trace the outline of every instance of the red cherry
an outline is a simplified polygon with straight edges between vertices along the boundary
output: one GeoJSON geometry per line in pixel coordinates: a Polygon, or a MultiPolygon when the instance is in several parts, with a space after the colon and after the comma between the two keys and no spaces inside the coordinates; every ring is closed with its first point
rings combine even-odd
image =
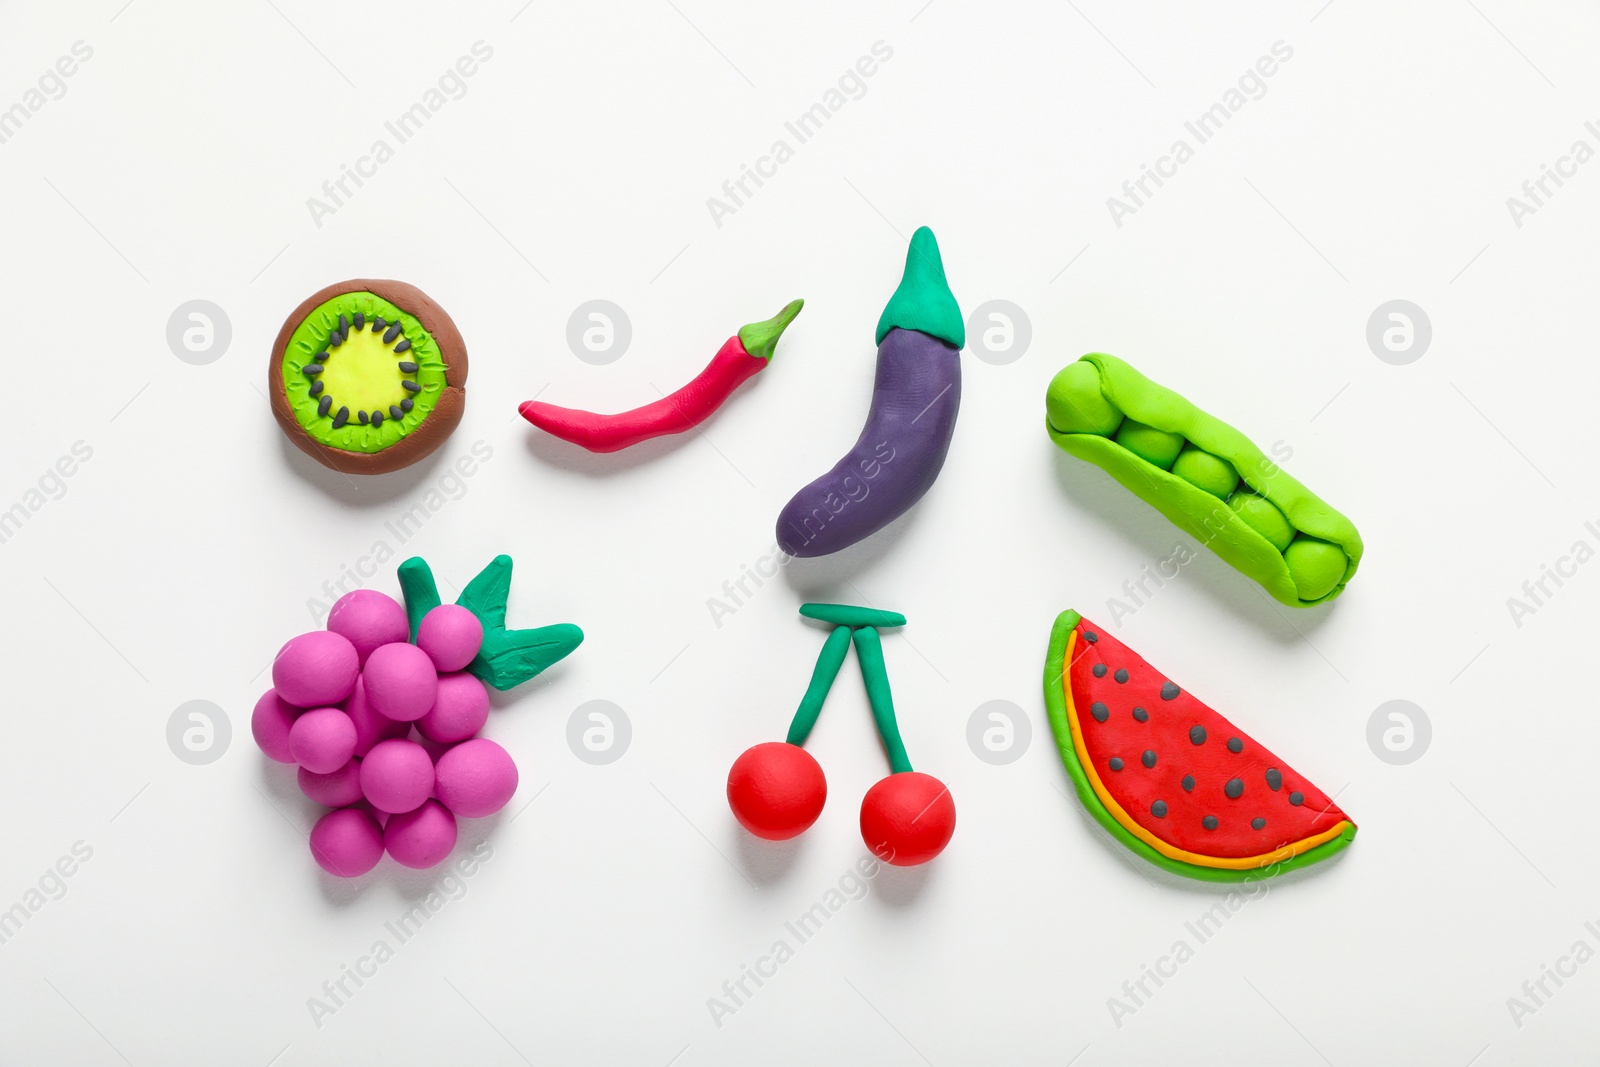
{"type": "Polygon", "coordinates": [[[908,771],[891,775],[874,784],[863,799],[860,822],[863,838],[870,850],[883,861],[895,866],[914,866],[929,861],[944,849],[953,835],[956,819],[955,806],[948,790],[937,778],[920,772],[908,771]]]}
{"type": "Polygon", "coordinates": [[[797,836],[813,824],[823,808],[827,792],[824,774],[815,759],[801,747],[784,742],[768,742],[751,747],[736,760],[730,771],[727,790],[730,805],[737,820],[751,833],[768,840],[784,840],[797,836]]]}

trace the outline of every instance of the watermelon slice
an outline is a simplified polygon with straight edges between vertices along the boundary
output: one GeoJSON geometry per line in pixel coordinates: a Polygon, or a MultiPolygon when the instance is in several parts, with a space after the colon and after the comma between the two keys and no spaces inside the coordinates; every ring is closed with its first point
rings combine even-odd
{"type": "Polygon", "coordinates": [[[1356,825],[1323,792],[1211,708],[1166,678],[1138,655],[1070,609],[1054,623],[1045,672],[1046,703],[1053,732],[1082,803],[1113,837],[1144,859],[1179,875],[1219,882],[1256,880],[1319,861],[1342,850],[1355,837],[1356,825]]]}

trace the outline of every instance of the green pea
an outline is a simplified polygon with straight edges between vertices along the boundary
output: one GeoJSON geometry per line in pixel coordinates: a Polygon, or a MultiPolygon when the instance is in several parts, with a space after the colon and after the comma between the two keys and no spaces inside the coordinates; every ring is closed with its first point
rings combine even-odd
{"type": "Polygon", "coordinates": [[[1309,601],[1317,600],[1331,592],[1344,577],[1347,560],[1345,552],[1331,543],[1302,535],[1294,540],[1283,553],[1289,572],[1301,599],[1309,601]]]}
{"type": "Polygon", "coordinates": [[[1267,499],[1247,490],[1242,490],[1228,499],[1228,506],[1252,529],[1261,535],[1281,553],[1288,548],[1294,537],[1295,530],[1281,511],[1267,499]]]}
{"type": "Polygon", "coordinates": [[[1046,394],[1047,417],[1051,427],[1058,433],[1084,433],[1110,437],[1123,421],[1122,413],[1104,397],[1100,385],[1100,375],[1093,365],[1081,361],[1068,365],[1052,379],[1046,394]]]}
{"type": "Polygon", "coordinates": [[[1115,436],[1116,442],[1133,454],[1164,470],[1171,468],[1185,443],[1181,435],[1158,429],[1130,418],[1125,419],[1115,436]]]}
{"type": "Polygon", "coordinates": [[[1219,498],[1227,499],[1239,482],[1237,471],[1226,461],[1189,444],[1179,455],[1171,467],[1171,472],[1185,481],[1219,498]]]}

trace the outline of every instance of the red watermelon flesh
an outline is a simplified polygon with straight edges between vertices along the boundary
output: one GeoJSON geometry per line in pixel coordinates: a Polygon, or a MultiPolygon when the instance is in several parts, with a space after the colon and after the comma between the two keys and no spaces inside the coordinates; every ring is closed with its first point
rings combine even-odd
{"type": "Polygon", "coordinates": [[[1316,786],[1213,709],[1165,677],[1133,651],[1086,620],[1079,620],[1068,674],[1071,702],[1087,759],[1105,789],[1134,823],[1169,845],[1200,856],[1232,859],[1258,856],[1330,831],[1351,819],[1316,786]]]}

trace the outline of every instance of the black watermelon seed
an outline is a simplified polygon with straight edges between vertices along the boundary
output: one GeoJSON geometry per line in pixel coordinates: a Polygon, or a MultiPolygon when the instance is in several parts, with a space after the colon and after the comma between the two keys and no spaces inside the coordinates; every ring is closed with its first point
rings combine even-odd
{"type": "Polygon", "coordinates": [[[1187,792],[1192,792],[1195,787],[1195,778],[1191,775],[1185,775],[1181,782],[1182,788],[1187,792]]]}
{"type": "Polygon", "coordinates": [[[1237,737],[1231,737],[1227,743],[1227,747],[1230,752],[1237,754],[1243,751],[1243,743],[1241,739],[1237,737]]]}
{"type": "Polygon", "coordinates": [[[363,329],[365,321],[364,313],[358,311],[354,313],[352,323],[354,329],[359,330],[363,329]]]}
{"type": "Polygon", "coordinates": [[[1091,706],[1091,713],[1096,721],[1102,723],[1106,722],[1109,717],[1109,710],[1106,704],[1102,702],[1094,702],[1091,706]]]}
{"type": "Polygon", "coordinates": [[[389,414],[390,418],[397,421],[403,418],[403,413],[401,409],[398,405],[391,405],[389,409],[389,414]]]}
{"type": "Polygon", "coordinates": [[[1153,750],[1145,750],[1141,757],[1141,761],[1146,768],[1153,768],[1157,762],[1157,753],[1153,750]]]}
{"type": "Polygon", "coordinates": [[[1181,691],[1178,686],[1170,682],[1164,682],[1160,694],[1163,700],[1172,700],[1179,696],[1181,691]]]}
{"type": "Polygon", "coordinates": [[[399,370],[404,373],[416,373],[419,368],[417,363],[407,361],[403,361],[397,364],[399,370]]]}
{"type": "Polygon", "coordinates": [[[395,345],[394,350],[397,353],[402,353],[408,351],[411,347],[411,342],[407,339],[402,339],[399,343],[395,345]]]}
{"type": "Polygon", "coordinates": [[[313,357],[313,359],[318,362],[324,362],[329,359],[330,353],[325,351],[317,353],[313,357]]]}
{"type": "Polygon", "coordinates": [[[331,395],[324,395],[319,402],[317,413],[319,417],[326,416],[332,404],[332,399],[331,395]]]}
{"type": "Polygon", "coordinates": [[[1219,824],[1219,820],[1214,816],[1208,815],[1203,818],[1202,824],[1206,830],[1215,830],[1219,824]]]}
{"type": "Polygon", "coordinates": [[[1192,726],[1189,732],[1189,738],[1194,745],[1200,745],[1204,744],[1207,738],[1207,732],[1203,725],[1196,724],[1192,726]]]}
{"type": "Polygon", "coordinates": [[[410,412],[415,404],[411,398],[403,398],[400,403],[401,411],[410,412]]]}
{"type": "Polygon", "coordinates": [[[1096,643],[1099,639],[1098,633],[1088,630],[1083,630],[1083,636],[1086,641],[1090,643],[1096,643]]]}
{"type": "Polygon", "coordinates": [[[369,424],[369,413],[363,410],[358,412],[358,420],[360,424],[365,425],[369,424]]]}
{"type": "Polygon", "coordinates": [[[401,384],[404,389],[414,393],[420,391],[420,387],[415,381],[407,380],[402,380],[401,384]]]}
{"type": "Polygon", "coordinates": [[[1270,789],[1276,791],[1280,789],[1282,784],[1282,776],[1281,771],[1277,768],[1273,767],[1267,769],[1265,773],[1266,781],[1270,789]]]}
{"type": "Polygon", "coordinates": [[[304,366],[301,371],[306,375],[313,377],[322,373],[324,369],[322,365],[313,362],[304,366]]]}
{"type": "Polygon", "coordinates": [[[1105,664],[1101,663],[1093,665],[1092,672],[1097,679],[1105,676],[1108,669],[1105,664]]]}
{"type": "Polygon", "coordinates": [[[392,344],[401,332],[401,327],[399,323],[395,323],[390,326],[383,336],[383,339],[386,344],[392,344]]]}
{"type": "Polygon", "coordinates": [[[1133,718],[1141,723],[1147,721],[1149,717],[1149,713],[1142,707],[1135,707],[1132,711],[1133,718]]]}
{"type": "Polygon", "coordinates": [[[309,390],[310,396],[317,396],[324,390],[324,382],[318,379],[312,381],[309,390]]]}
{"type": "Polygon", "coordinates": [[[376,410],[371,413],[371,424],[374,426],[381,426],[385,418],[384,412],[376,410]]]}
{"type": "Polygon", "coordinates": [[[1168,812],[1168,804],[1163,800],[1156,800],[1151,807],[1151,811],[1152,815],[1158,818],[1165,818],[1168,812]]]}
{"type": "Polygon", "coordinates": [[[1129,672],[1125,669],[1120,669],[1115,672],[1114,677],[1115,681],[1119,683],[1126,683],[1129,679],[1129,672]]]}
{"type": "Polygon", "coordinates": [[[1296,791],[1290,793],[1289,798],[1290,805],[1299,806],[1303,804],[1304,798],[1301,792],[1296,791]]]}
{"type": "Polygon", "coordinates": [[[1266,819],[1261,817],[1257,817],[1252,820],[1251,825],[1253,829],[1258,830],[1264,829],[1266,825],[1266,819]]]}
{"type": "Polygon", "coordinates": [[[347,407],[341,406],[339,410],[335,415],[332,421],[333,428],[339,428],[344,426],[348,421],[349,413],[347,407]]]}
{"type": "Polygon", "coordinates": [[[1233,799],[1239,798],[1242,794],[1244,789],[1244,785],[1241,779],[1233,778],[1228,781],[1225,785],[1225,793],[1228,798],[1233,799]]]}
{"type": "Polygon", "coordinates": [[[1109,761],[1109,766],[1112,771],[1122,771],[1125,762],[1119,757],[1112,757],[1109,761]]]}

